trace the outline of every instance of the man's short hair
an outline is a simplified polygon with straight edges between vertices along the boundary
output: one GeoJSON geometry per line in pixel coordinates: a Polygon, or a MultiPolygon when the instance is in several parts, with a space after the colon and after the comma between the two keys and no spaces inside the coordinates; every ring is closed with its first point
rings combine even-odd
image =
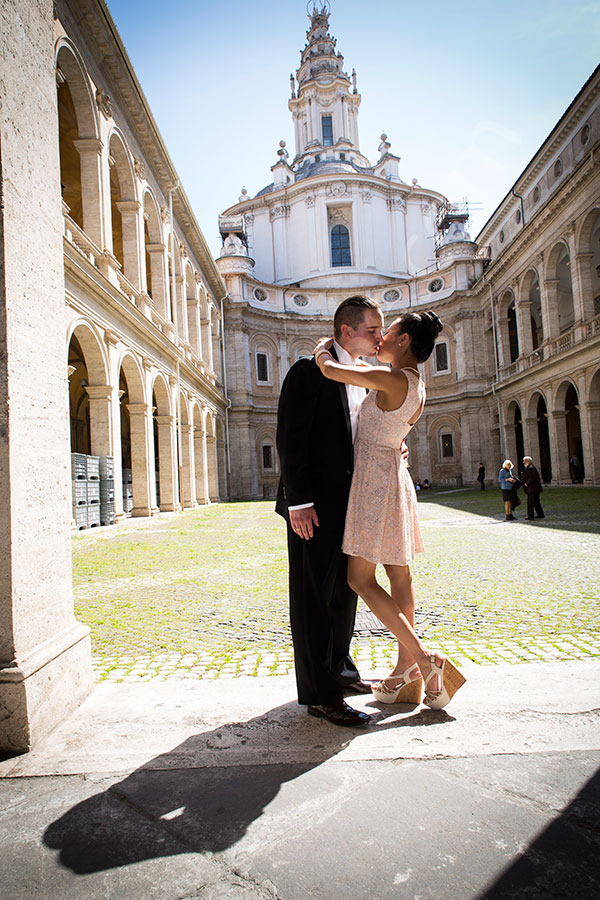
{"type": "Polygon", "coordinates": [[[528,456],[524,456],[523,459],[524,463],[526,461],[534,462],[533,461],[532,457],[528,456]]]}
{"type": "Polygon", "coordinates": [[[336,310],[333,321],[334,331],[334,337],[338,340],[341,336],[341,326],[344,324],[348,325],[355,329],[362,323],[366,310],[371,309],[380,310],[380,306],[378,302],[365,296],[359,295],[354,295],[343,300],[336,310]]]}

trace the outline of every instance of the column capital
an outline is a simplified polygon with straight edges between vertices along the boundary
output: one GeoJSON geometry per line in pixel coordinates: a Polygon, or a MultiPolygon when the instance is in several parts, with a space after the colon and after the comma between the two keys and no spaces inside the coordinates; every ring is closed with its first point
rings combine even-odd
{"type": "Polygon", "coordinates": [[[138,402],[134,403],[125,404],[130,416],[137,416],[146,415],[150,408],[150,404],[143,402],[138,402]]]}
{"type": "Polygon", "coordinates": [[[99,156],[104,146],[103,142],[99,139],[95,138],[81,138],[73,141],[73,144],[80,155],[86,153],[93,153],[99,156]]]}
{"type": "Polygon", "coordinates": [[[128,200],[124,201],[117,201],[116,205],[121,213],[137,213],[141,207],[140,201],[135,200],[128,200]]]}
{"type": "Polygon", "coordinates": [[[145,249],[149,254],[160,253],[164,253],[166,248],[164,243],[148,243],[145,245],[145,249]]]}
{"type": "Polygon", "coordinates": [[[112,399],[114,388],[110,385],[88,385],[84,388],[90,400],[99,400],[112,399]]]}
{"type": "Polygon", "coordinates": [[[170,414],[161,414],[154,417],[158,427],[163,427],[167,426],[169,427],[173,425],[175,421],[175,416],[170,414]]]}

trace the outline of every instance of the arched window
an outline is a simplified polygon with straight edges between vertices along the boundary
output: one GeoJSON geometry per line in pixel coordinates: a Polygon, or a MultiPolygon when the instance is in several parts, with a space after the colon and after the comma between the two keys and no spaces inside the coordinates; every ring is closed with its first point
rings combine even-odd
{"type": "Polygon", "coordinates": [[[352,265],[351,258],[349,229],[344,225],[339,224],[332,227],[331,232],[331,261],[332,267],[352,265]]]}
{"type": "Polygon", "coordinates": [[[515,303],[513,301],[508,310],[508,332],[509,342],[510,360],[512,364],[519,356],[519,344],[515,303]]]}
{"type": "Polygon", "coordinates": [[[447,340],[441,340],[435,343],[433,360],[434,364],[434,374],[447,374],[450,370],[450,364],[449,345],[447,340]]]}

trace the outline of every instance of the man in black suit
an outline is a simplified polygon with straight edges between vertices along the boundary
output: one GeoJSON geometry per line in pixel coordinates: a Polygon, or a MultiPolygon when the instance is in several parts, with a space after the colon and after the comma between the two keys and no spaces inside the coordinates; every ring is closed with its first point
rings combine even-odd
{"type": "MultiPolygon", "coordinates": [[[[365,395],[364,389],[325,379],[313,358],[300,358],[290,369],[283,383],[278,408],[277,445],[282,470],[275,510],[286,519],[289,563],[290,620],[293,640],[299,704],[307,705],[309,713],[340,725],[365,725],[370,717],[351,708],[343,701],[343,688],[365,693],[371,689],[362,681],[349,652],[354,625],[357,597],[347,584],[347,558],[342,552],[344,525],[353,468],[353,444],[360,405],[365,395]]],[[[360,356],[374,356],[382,337],[383,316],[378,304],[369,298],[354,296],[342,301],[335,314],[333,355],[344,364],[357,364],[360,356]]]]}
{"type": "Polygon", "coordinates": [[[540,495],[542,491],[542,486],[540,476],[538,470],[533,464],[532,458],[527,456],[522,459],[525,467],[521,477],[523,486],[527,497],[527,520],[533,520],[537,515],[537,518],[546,518],[541,506],[540,499],[540,495]],[[533,515],[535,510],[536,516],[533,515]]]}

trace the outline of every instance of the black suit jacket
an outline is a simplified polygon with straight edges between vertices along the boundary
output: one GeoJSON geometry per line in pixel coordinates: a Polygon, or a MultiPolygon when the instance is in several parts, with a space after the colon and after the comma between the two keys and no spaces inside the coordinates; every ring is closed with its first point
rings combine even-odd
{"type": "Polygon", "coordinates": [[[531,465],[526,466],[521,476],[522,482],[526,493],[538,493],[542,492],[542,486],[539,473],[535,466],[531,465]]]}
{"type": "Polygon", "coordinates": [[[281,472],[276,505],[276,512],[288,519],[288,507],[310,502],[314,503],[321,529],[343,531],[353,467],[352,433],[345,385],[325,378],[312,358],[301,358],[290,369],[283,383],[278,406],[277,443],[281,472]]]}

